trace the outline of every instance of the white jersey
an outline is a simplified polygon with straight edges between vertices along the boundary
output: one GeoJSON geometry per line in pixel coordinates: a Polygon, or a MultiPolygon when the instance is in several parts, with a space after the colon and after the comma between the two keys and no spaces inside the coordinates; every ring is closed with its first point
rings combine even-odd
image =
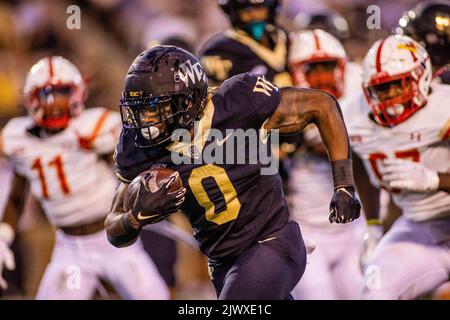
{"type": "Polygon", "coordinates": [[[71,120],[67,129],[59,133],[43,138],[38,137],[30,133],[29,129],[33,126],[33,120],[29,117],[20,117],[14,118],[8,122],[2,133],[4,152],[12,164],[15,171],[26,178],[30,182],[32,194],[41,204],[50,222],[57,227],[76,226],[92,222],[106,216],[109,211],[117,182],[112,169],[105,161],[99,159],[99,155],[113,153],[121,127],[120,114],[101,108],[85,109],[78,117],[71,120]]]}
{"type": "MultiPolygon", "coordinates": [[[[300,154],[295,158],[290,180],[290,188],[292,192],[291,202],[292,204],[292,217],[303,224],[320,227],[327,227],[331,230],[339,230],[340,228],[329,223],[329,203],[334,190],[331,169],[329,162],[326,156],[320,156],[309,152],[306,154],[300,154]]],[[[356,63],[351,62],[347,64],[345,78],[346,80],[343,95],[340,100],[340,102],[351,94],[362,90],[361,67],[356,63]]],[[[305,139],[309,145],[314,145],[323,144],[318,130],[315,125],[310,125],[304,131],[305,139]]]]}
{"type": "MultiPolygon", "coordinates": [[[[391,128],[382,127],[373,122],[368,116],[371,110],[363,95],[358,95],[347,101],[343,106],[344,118],[350,138],[352,148],[363,161],[371,180],[372,184],[378,187],[386,187],[381,178],[380,171],[384,159],[391,158],[397,158],[420,162],[428,168],[441,172],[450,172],[450,110],[447,99],[450,99],[450,86],[434,84],[426,106],[417,112],[407,120],[391,128]]],[[[417,193],[392,190],[393,202],[401,208],[405,217],[414,221],[421,221],[450,216],[450,193],[439,191],[428,193],[417,193]]]]}
{"type": "Polygon", "coordinates": [[[362,66],[355,62],[348,62],[346,66],[345,73],[345,82],[343,94],[339,101],[341,103],[346,99],[351,96],[358,92],[362,92],[362,66]]]}

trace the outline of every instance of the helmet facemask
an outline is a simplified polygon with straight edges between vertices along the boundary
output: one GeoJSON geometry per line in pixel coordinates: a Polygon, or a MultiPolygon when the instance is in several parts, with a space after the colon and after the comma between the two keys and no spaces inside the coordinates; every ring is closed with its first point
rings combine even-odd
{"type": "Polygon", "coordinates": [[[300,86],[306,86],[310,88],[319,89],[331,94],[339,99],[343,95],[344,85],[344,78],[345,62],[340,59],[327,58],[318,60],[317,59],[299,62],[300,63],[295,63],[290,66],[295,85],[300,86]]]}
{"type": "Polygon", "coordinates": [[[50,85],[36,89],[29,95],[28,108],[29,112],[37,126],[42,127],[47,133],[55,133],[63,130],[68,127],[70,119],[78,115],[80,111],[81,107],[78,102],[78,99],[74,99],[76,88],[70,85],[58,84],[60,85],[50,85]]]}
{"type": "Polygon", "coordinates": [[[193,108],[192,98],[184,94],[180,94],[164,96],[151,97],[142,92],[135,92],[125,91],[120,102],[120,108],[123,124],[125,128],[138,130],[142,139],[137,139],[136,144],[139,147],[151,147],[164,146],[171,142],[172,135],[175,129],[180,128],[188,130],[192,128],[195,120],[199,117],[202,107],[198,108],[193,108]],[[131,97],[131,96],[141,95],[143,97],[131,97]]]}
{"type": "Polygon", "coordinates": [[[86,84],[79,70],[68,60],[60,56],[50,56],[41,59],[31,68],[26,77],[24,88],[24,100],[28,113],[33,119],[36,126],[45,130],[45,132],[52,134],[63,130],[67,128],[71,118],[76,117],[80,114],[84,107],[84,102],[86,98],[86,84]]]}
{"type": "Polygon", "coordinates": [[[412,71],[394,76],[383,76],[373,78],[368,85],[364,85],[363,87],[366,98],[372,110],[373,118],[379,124],[388,127],[392,127],[406,120],[425,105],[427,97],[423,95],[419,88],[419,79],[424,75],[421,66],[412,71]]]}

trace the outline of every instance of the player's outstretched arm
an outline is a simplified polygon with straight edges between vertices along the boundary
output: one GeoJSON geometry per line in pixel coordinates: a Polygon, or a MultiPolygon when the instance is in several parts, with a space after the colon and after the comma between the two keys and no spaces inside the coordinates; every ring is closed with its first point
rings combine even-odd
{"type": "Polygon", "coordinates": [[[305,89],[289,87],[281,88],[281,100],[279,106],[270,119],[265,123],[264,128],[268,130],[278,129],[281,134],[295,133],[305,128],[308,124],[313,123],[318,127],[320,134],[328,153],[332,168],[335,191],[330,206],[330,222],[344,223],[352,221],[360,216],[361,205],[355,195],[355,190],[353,180],[352,163],[348,136],[339,105],[334,97],[320,90],[305,89]]]}
{"type": "Polygon", "coordinates": [[[140,233],[141,227],[131,215],[131,214],[124,211],[124,197],[128,187],[128,185],[121,182],[116,190],[111,209],[105,221],[105,226],[109,242],[116,247],[124,247],[135,243],[140,233]]]}
{"type": "Polygon", "coordinates": [[[26,178],[16,173],[15,172],[11,184],[11,189],[7,203],[4,210],[3,219],[2,223],[7,223],[15,230],[17,229],[20,216],[23,211],[25,203],[25,199],[29,192],[29,186],[28,182],[26,178]]]}
{"type": "Polygon", "coordinates": [[[350,148],[347,134],[341,111],[338,103],[334,97],[320,90],[306,89],[290,87],[281,88],[281,101],[276,111],[266,123],[264,127],[269,130],[274,129],[278,129],[281,134],[295,133],[300,131],[305,128],[308,124],[313,123],[318,127],[323,142],[328,151],[329,157],[331,162],[336,161],[350,159],[350,148]]]}

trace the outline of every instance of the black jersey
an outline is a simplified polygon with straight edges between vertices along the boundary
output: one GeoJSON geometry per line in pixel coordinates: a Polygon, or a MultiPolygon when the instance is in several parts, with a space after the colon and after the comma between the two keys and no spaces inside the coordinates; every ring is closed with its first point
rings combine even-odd
{"type": "Polygon", "coordinates": [[[279,86],[287,86],[292,85],[291,77],[287,71],[288,40],[285,31],[279,28],[271,27],[274,29],[269,33],[274,43],[273,49],[267,48],[256,41],[243,31],[238,29],[231,29],[210,39],[200,51],[201,62],[210,79],[215,83],[220,83],[228,78],[238,74],[250,71],[257,74],[263,75],[269,80],[279,86]]]}
{"type": "MultiPolygon", "coordinates": [[[[200,249],[212,260],[220,260],[226,257],[234,257],[240,254],[257,239],[283,227],[287,221],[289,214],[283,192],[281,179],[278,173],[263,176],[260,169],[265,165],[259,161],[255,163],[236,164],[235,161],[219,163],[205,161],[202,156],[211,144],[221,144],[226,159],[226,145],[231,142],[227,129],[259,130],[263,124],[275,111],[280,101],[280,92],[278,88],[260,76],[249,73],[245,73],[226,80],[209,100],[198,125],[202,133],[190,144],[174,142],[164,150],[140,148],[135,146],[136,131],[123,130],[117,146],[115,157],[118,177],[125,182],[129,182],[141,172],[155,166],[165,166],[179,172],[184,185],[187,189],[186,199],[181,208],[190,221],[196,238],[200,244],[200,249]],[[173,160],[174,153],[178,156],[182,155],[192,158],[197,162],[176,164],[173,160]],[[224,133],[221,141],[210,137],[211,128],[224,133]]],[[[248,144],[244,144],[238,152],[245,152],[248,144]]],[[[267,148],[270,154],[270,142],[267,148]]]]}

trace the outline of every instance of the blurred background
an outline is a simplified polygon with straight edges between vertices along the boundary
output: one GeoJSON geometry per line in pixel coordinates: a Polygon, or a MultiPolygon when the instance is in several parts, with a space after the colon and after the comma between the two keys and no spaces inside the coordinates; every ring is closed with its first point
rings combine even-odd
{"type": "MultiPolygon", "coordinates": [[[[122,88],[124,76],[130,63],[136,55],[154,43],[181,41],[196,52],[209,37],[228,28],[228,21],[218,6],[216,0],[92,0],[76,1],[54,0],[1,0],[0,5],[0,129],[12,117],[26,113],[22,103],[22,90],[26,72],[39,59],[48,55],[63,55],[76,64],[89,82],[88,107],[104,107],[116,109],[122,88]],[[67,7],[74,4],[81,8],[81,29],[68,30],[66,21],[70,14],[66,13],[67,7]]],[[[413,0],[385,0],[381,1],[367,0],[283,0],[278,22],[288,31],[301,28],[308,23],[308,17],[312,14],[332,14],[337,16],[335,34],[342,40],[351,61],[360,61],[372,43],[381,37],[393,31],[403,12],[421,1],[413,0]],[[367,7],[374,4],[381,8],[381,29],[367,30],[367,7]]],[[[39,280],[50,256],[53,238],[53,230],[42,216],[34,214],[34,202],[30,199],[22,219],[21,229],[16,246],[21,247],[17,258],[20,268],[11,276],[12,282],[11,297],[18,296],[32,299],[36,291],[39,280]]],[[[198,251],[180,243],[177,248],[178,252],[174,284],[175,298],[214,298],[205,266],[205,261],[198,251]]],[[[4,200],[7,196],[10,174],[6,164],[0,162],[0,205],[4,205],[4,200]]],[[[176,224],[190,231],[183,217],[175,217],[176,224]]]]}

